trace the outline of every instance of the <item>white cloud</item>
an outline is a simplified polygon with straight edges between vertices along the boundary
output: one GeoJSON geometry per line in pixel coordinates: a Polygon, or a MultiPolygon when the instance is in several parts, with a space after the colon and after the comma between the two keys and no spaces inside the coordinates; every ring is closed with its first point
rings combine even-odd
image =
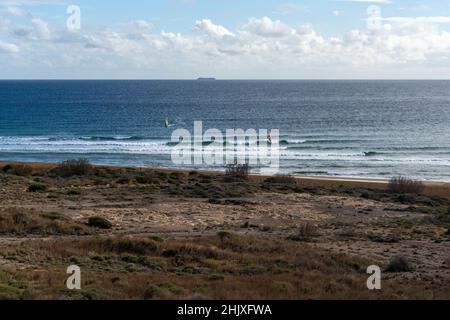
{"type": "Polygon", "coordinates": [[[27,11],[19,7],[15,6],[9,6],[11,7],[7,7],[6,11],[10,14],[17,17],[24,18],[32,18],[32,15],[27,11]]]}
{"type": "Polygon", "coordinates": [[[247,30],[253,33],[263,37],[283,37],[293,33],[293,29],[279,20],[272,20],[268,17],[264,17],[260,19],[254,18],[250,18],[248,22],[244,27],[247,30]]]}
{"type": "Polygon", "coordinates": [[[413,23],[438,24],[450,24],[450,16],[427,16],[423,17],[395,17],[383,18],[382,20],[391,22],[404,23],[409,23],[409,24],[413,23]]]}
{"type": "Polygon", "coordinates": [[[0,4],[0,5],[11,6],[28,6],[47,5],[62,5],[66,2],[63,0],[13,0],[2,0],[0,4]]]}
{"type": "Polygon", "coordinates": [[[390,0],[339,0],[342,2],[352,2],[369,3],[386,4],[390,4],[394,2],[390,0]]]}
{"type": "Polygon", "coordinates": [[[14,44],[10,43],[2,42],[0,39],[0,53],[18,53],[20,50],[18,46],[14,44]]]}
{"type": "Polygon", "coordinates": [[[279,9],[282,14],[288,14],[293,13],[297,11],[299,11],[300,8],[299,5],[291,3],[285,3],[287,4],[282,4],[279,9]]]}
{"type": "Polygon", "coordinates": [[[39,18],[34,18],[30,20],[34,28],[35,34],[37,40],[41,39],[42,40],[46,40],[50,38],[51,34],[50,28],[47,22],[39,18]]]}
{"type": "Polygon", "coordinates": [[[382,18],[387,24],[376,30],[363,29],[350,31],[338,37],[325,37],[313,25],[307,24],[292,26],[278,20],[263,17],[250,19],[240,27],[232,30],[206,19],[195,22],[194,27],[202,32],[192,33],[157,32],[153,30],[151,23],[143,20],[133,21],[121,27],[98,29],[83,28],[78,33],[70,33],[62,27],[51,25],[39,18],[32,18],[32,25],[15,23],[0,19],[0,53],[10,55],[11,59],[0,59],[0,69],[13,66],[35,70],[45,70],[33,77],[45,77],[49,72],[69,77],[138,77],[167,77],[171,78],[194,77],[199,74],[212,74],[220,77],[243,78],[262,77],[266,78],[343,77],[361,77],[360,73],[368,77],[380,74],[383,70],[388,74],[398,71],[408,74],[414,70],[423,75],[435,70],[432,66],[438,65],[441,77],[446,71],[450,78],[450,33],[441,29],[442,23],[446,23],[447,17],[411,18],[382,18]]]}
{"type": "Polygon", "coordinates": [[[204,31],[210,35],[216,37],[222,37],[229,36],[233,38],[234,34],[224,27],[219,25],[214,24],[210,19],[202,19],[204,20],[199,20],[196,22],[196,26],[199,30],[203,30],[204,31]]]}
{"type": "Polygon", "coordinates": [[[151,29],[152,29],[153,25],[151,22],[143,20],[134,20],[129,23],[130,28],[131,28],[135,31],[147,31],[151,29]]]}

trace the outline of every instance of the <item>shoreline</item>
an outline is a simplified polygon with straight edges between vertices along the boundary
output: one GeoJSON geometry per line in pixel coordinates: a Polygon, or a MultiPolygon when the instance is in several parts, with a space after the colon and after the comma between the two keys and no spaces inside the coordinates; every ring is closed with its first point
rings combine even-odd
{"type": "MultiPolygon", "coordinates": [[[[310,176],[295,174],[290,175],[306,187],[312,187],[335,188],[341,186],[356,188],[376,189],[379,190],[387,189],[389,181],[388,179],[372,178],[343,177],[327,176],[310,176]]],[[[219,175],[223,175],[224,171],[199,169],[181,168],[174,168],[150,166],[134,166],[102,165],[93,165],[97,167],[104,167],[116,169],[127,168],[136,168],[146,170],[158,170],[166,172],[185,172],[196,171],[208,175],[214,176],[219,175]]],[[[425,186],[424,194],[430,196],[438,196],[450,199],[450,182],[420,180],[425,186]]],[[[39,168],[43,169],[55,167],[58,163],[34,162],[6,161],[0,160],[0,167],[10,164],[23,165],[28,165],[34,168],[39,168]]],[[[262,181],[270,177],[276,176],[274,174],[250,174],[250,179],[258,181],[262,181]]]]}

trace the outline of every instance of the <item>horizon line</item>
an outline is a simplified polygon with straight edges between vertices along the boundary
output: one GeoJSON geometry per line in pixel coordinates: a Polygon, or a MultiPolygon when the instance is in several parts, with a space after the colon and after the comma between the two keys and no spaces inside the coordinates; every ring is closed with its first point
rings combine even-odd
{"type": "Polygon", "coordinates": [[[0,78],[0,81],[194,81],[203,82],[226,81],[450,81],[450,78],[442,78],[438,79],[428,78],[395,78],[391,79],[387,78],[316,78],[318,79],[310,78],[300,78],[296,79],[284,78],[260,78],[256,79],[248,78],[213,78],[209,81],[200,81],[200,79],[207,79],[205,78],[91,78],[32,78],[0,78]]]}

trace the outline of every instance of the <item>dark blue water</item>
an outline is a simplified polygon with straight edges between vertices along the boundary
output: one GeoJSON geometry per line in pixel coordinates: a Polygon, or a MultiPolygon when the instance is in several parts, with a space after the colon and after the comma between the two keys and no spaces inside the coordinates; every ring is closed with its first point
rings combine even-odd
{"type": "Polygon", "coordinates": [[[230,128],[280,129],[282,142],[281,170],[293,173],[371,177],[389,177],[398,173],[425,179],[450,181],[450,81],[0,81],[0,159],[9,160],[54,162],[70,158],[85,157],[98,164],[173,166],[170,160],[171,147],[167,144],[174,129],[185,128],[192,130],[194,120],[203,121],[205,130],[211,128],[225,129],[230,128]],[[167,115],[174,126],[165,129],[164,120],[167,115]]]}

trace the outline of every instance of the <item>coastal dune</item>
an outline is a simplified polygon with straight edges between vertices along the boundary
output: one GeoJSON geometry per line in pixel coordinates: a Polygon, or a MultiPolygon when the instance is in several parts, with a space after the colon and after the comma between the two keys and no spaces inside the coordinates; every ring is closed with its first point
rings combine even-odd
{"type": "MultiPolygon", "coordinates": [[[[385,190],[388,188],[389,180],[385,179],[367,179],[347,177],[325,176],[310,176],[295,174],[291,176],[299,181],[303,186],[310,187],[317,187],[332,188],[342,186],[353,188],[366,188],[380,190],[385,190]]],[[[428,181],[421,181],[424,186],[424,194],[430,196],[436,196],[443,197],[450,199],[450,182],[428,181]]],[[[0,161],[0,168],[8,164],[23,165],[28,165],[35,168],[46,169],[50,169],[56,166],[56,163],[19,162],[0,161]]],[[[135,168],[139,168],[147,170],[159,170],[170,173],[173,172],[188,172],[192,169],[156,167],[145,167],[135,166],[135,168]]],[[[250,179],[257,181],[263,181],[272,175],[250,175],[250,179]]],[[[223,172],[206,170],[198,170],[200,173],[213,176],[218,175],[223,175],[223,172]]],[[[126,167],[124,166],[101,166],[104,167],[108,167],[112,169],[118,169],[126,167]]]]}
{"type": "Polygon", "coordinates": [[[260,176],[238,177],[229,173],[160,168],[93,166],[82,160],[58,164],[0,162],[0,286],[9,290],[0,292],[0,298],[13,299],[306,299],[448,299],[450,291],[449,217],[450,213],[449,184],[425,182],[424,194],[396,193],[388,189],[388,181],[329,177],[281,176],[260,176]],[[83,273],[83,291],[69,293],[64,286],[67,265],[80,265],[83,273]],[[378,292],[367,290],[365,269],[375,264],[383,270],[383,290],[378,292]]]}

